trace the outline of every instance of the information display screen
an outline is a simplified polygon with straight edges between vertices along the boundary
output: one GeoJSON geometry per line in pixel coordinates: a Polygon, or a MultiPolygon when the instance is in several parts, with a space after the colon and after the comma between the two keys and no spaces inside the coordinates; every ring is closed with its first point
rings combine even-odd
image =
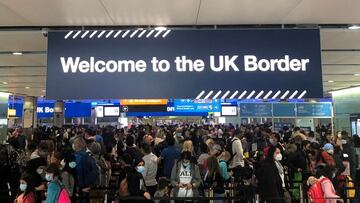
{"type": "Polygon", "coordinates": [[[243,117],[271,117],[272,115],[272,107],[271,103],[240,103],[240,116],[243,117]]]}
{"type": "Polygon", "coordinates": [[[120,107],[118,106],[104,106],[104,116],[107,117],[113,117],[120,116],[120,107]]]}
{"type": "Polygon", "coordinates": [[[239,115],[237,113],[237,106],[221,106],[221,116],[235,116],[239,115]]]}
{"type": "Polygon", "coordinates": [[[295,103],[273,103],[273,116],[276,117],[295,117],[296,115],[296,107],[295,103]]]}
{"type": "Polygon", "coordinates": [[[102,118],[100,117],[104,117],[104,106],[97,106],[95,107],[96,115],[96,116],[102,118]]]}
{"type": "Polygon", "coordinates": [[[331,117],[332,115],[332,104],[330,103],[298,103],[296,104],[297,108],[297,116],[300,117],[331,117]]]}

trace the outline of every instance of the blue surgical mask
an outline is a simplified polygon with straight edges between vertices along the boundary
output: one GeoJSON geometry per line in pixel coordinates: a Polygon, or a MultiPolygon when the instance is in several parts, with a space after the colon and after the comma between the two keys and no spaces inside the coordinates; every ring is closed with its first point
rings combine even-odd
{"type": "Polygon", "coordinates": [[[23,192],[25,192],[26,188],[27,188],[27,184],[21,183],[19,187],[19,189],[23,192]]]}
{"type": "Polygon", "coordinates": [[[46,174],[45,176],[45,180],[49,182],[53,181],[53,179],[51,175],[50,174],[46,174]]]}
{"type": "Polygon", "coordinates": [[[143,166],[137,166],[136,169],[136,171],[140,173],[144,173],[145,169],[145,167],[143,166]]]}
{"type": "Polygon", "coordinates": [[[72,168],[72,169],[76,167],[76,162],[74,161],[70,162],[69,163],[69,167],[72,168]]]}
{"type": "Polygon", "coordinates": [[[190,163],[183,163],[183,166],[186,167],[190,166],[190,163]]]}

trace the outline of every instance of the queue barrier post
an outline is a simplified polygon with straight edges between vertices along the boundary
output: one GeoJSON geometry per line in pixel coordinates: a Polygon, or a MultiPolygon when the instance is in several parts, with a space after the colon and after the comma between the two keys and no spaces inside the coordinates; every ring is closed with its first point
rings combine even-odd
{"type": "Polygon", "coordinates": [[[304,203],[304,195],[303,190],[303,186],[302,182],[299,186],[300,196],[300,203],[304,203]]]}
{"type": "MultiPolygon", "coordinates": [[[[235,197],[235,189],[234,191],[235,182],[234,184],[235,180],[234,177],[231,177],[231,181],[230,186],[231,190],[230,188],[230,197],[235,197]]],[[[235,202],[233,198],[231,201],[233,203],[235,202]]]]}
{"type": "MultiPolygon", "coordinates": [[[[209,190],[209,196],[210,198],[214,197],[213,189],[211,187],[209,190]]],[[[214,200],[212,199],[208,202],[213,203],[214,203],[214,200]]]]}

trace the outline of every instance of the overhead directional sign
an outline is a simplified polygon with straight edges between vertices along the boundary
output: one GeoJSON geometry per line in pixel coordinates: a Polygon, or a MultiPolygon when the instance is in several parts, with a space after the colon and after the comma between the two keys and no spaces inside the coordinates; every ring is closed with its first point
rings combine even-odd
{"type": "Polygon", "coordinates": [[[240,116],[243,117],[272,117],[272,104],[270,103],[240,103],[240,116]]]}
{"type": "Polygon", "coordinates": [[[297,116],[300,117],[332,117],[332,104],[328,102],[324,103],[297,103],[297,116]]]}
{"type": "Polygon", "coordinates": [[[47,93],[46,97],[50,99],[117,99],[186,98],[207,99],[216,98],[220,99],[299,98],[319,98],[323,97],[319,29],[256,29],[254,30],[108,30],[80,31],[54,31],[48,33],[47,93]]]}
{"type": "Polygon", "coordinates": [[[296,115],[296,107],[295,103],[273,103],[273,116],[276,117],[295,117],[296,115]]]}

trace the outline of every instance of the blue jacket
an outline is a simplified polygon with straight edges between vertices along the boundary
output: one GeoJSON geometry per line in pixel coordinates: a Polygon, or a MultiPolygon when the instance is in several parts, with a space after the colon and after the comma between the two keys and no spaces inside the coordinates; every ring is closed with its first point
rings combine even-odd
{"type": "Polygon", "coordinates": [[[58,198],[60,194],[61,190],[60,184],[59,184],[57,179],[53,181],[48,184],[48,187],[46,197],[46,203],[56,203],[58,202],[58,198]]]}
{"type": "Polygon", "coordinates": [[[95,159],[88,154],[85,150],[81,150],[81,151],[75,153],[76,161],[76,166],[77,182],[77,186],[81,189],[85,188],[90,187],[95,184],[99,174],[98,167],[97,167],[95,159]]]}

